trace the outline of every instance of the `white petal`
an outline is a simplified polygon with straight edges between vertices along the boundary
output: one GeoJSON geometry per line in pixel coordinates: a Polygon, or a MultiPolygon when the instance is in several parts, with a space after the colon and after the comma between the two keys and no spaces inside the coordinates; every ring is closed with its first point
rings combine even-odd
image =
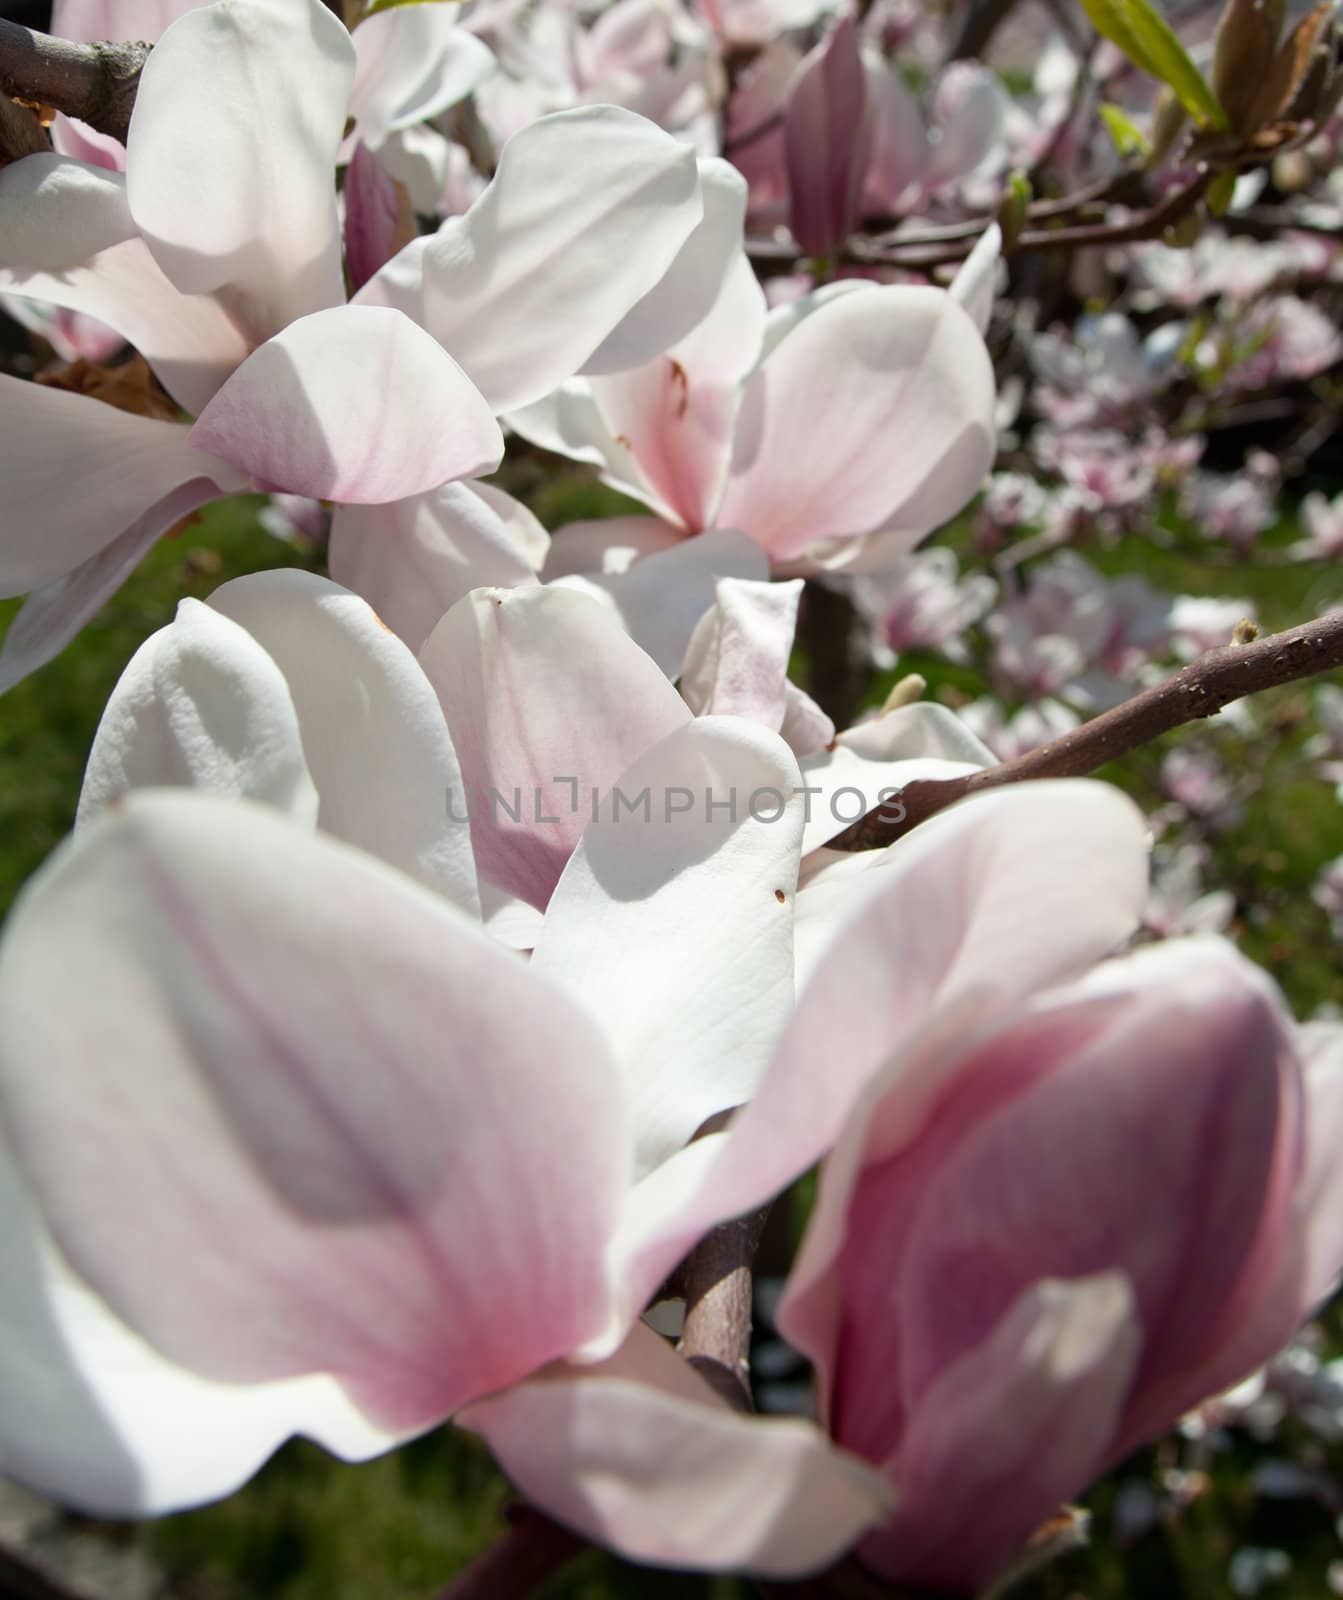
{"type": "Polygon", "coordinates": [[[222,586],[211,597],[210,606],[248,631],[268,653],[285,678],[297,712],[305,756],[320,799],[318,823],[322,830],[356,845],[413,876],[477,916],[479,902],[469,829],[451,821],[446,796],[461,789],[461,770],[434,690],[409,649],[378,620],[364,600],[319,577],[296,570],[253,574],[222,586]]]}
{"type": "Polygon", "coordinates": [[[184,598],[173,623],[152,635],[136,652],[115,687],[98,727],[86,769],[76,822],[83,825],[135,788],[184,786],[264,801],[307,825],[316,824],[317,797],[304,757],[297,714],[283,675],[267,652],[242,628],[205,604],[184,598]]]}
{"type": "Polygon", "coordinates": [[[533,958],[534,969],[556,980],[600,1021],[624,1075],[635,1122],[639,1170],[645,1173],[687,1142],[706,1117],[750,1099],[793,1001],[792,912],[802,826],[795,759],[777,736],[746,720],[702,717],[670,735],[623,772],[598,821],[588,826],[551,899],[533,958]]]}
{"type": "Polygon", "coordinates": [[[304,314],[344,302],[334,176],[354,75],[355,49],[343,25],[320,0],[223,0],[182,17],[165,31],[142,70],[127,141],[127,191],[134,219],[166,275],[185,293],[224,292],[258,343],[304,314]]]}

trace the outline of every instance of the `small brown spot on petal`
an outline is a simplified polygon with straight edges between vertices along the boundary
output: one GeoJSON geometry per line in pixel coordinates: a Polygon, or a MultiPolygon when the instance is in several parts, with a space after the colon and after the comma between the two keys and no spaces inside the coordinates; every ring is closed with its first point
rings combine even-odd
{"type": "Polygon", "coordinates": [[[684,368],[675,358],[669,357],[672,386],[679,391],[674,402],[675,410],[674,414],[679,419],[684,416],[688,405],[688,377],[684,368]]]}
{"type": "Polygon", "coordinates": [[[781,904],[786,903],[786,895],[784,890],[780,889],[776,889],[774,892],[776,900],[781,904]]]}

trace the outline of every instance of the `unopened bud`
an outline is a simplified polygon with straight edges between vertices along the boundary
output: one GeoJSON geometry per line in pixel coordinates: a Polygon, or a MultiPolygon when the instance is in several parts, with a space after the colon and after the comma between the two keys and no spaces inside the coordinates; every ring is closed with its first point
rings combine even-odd
{"type": "Polygon", "coordinates": [[[1248,617],[1243,617],[1234,624],[1231,642],[1233,646],[1243,646],[1253,642],[1259,637],[1259,626],[1254,620],[1248,617]]]}
{"type": "Polygon", "coordinates": [[[920,675],[915,673],[906,675],[895,683],[884,701],[881,715],[885,715],[918,701],[926,690],[927,686],[926,680],[920,675]]]}
{"type": "Polygon", "coordinates": [[[996,217],[1002,236],[1001,248],[1004,254],[1011,251],[1025,224],[1033,192],[1028,176],[1022,169],[1015,169],[1009,174],[996,217]]]}

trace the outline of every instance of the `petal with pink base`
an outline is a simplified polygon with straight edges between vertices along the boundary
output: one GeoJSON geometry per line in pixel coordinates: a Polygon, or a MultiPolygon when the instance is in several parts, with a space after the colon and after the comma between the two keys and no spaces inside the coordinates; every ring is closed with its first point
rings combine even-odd
{"type": "Polygon", "coordinates": [[[750,532],[777,561],[796,558],[820,540],[863,533],[894,522],[926,533],[951,516],[975,493],[993,458],[995,392],[992,369],[982,338],[968,314],[943,290],[894,287],[838,296],[824,303],[787,335],[750,380],[742,403],[729,482],[717,521],[750,532]]]}
{"type": "Polygon", "coordinates": [[[1132,1373],[1140,1335],[1131,1298],[1119,1274],[1101,1274],[1080,1280],[1039,1282],[1021,1295],[982,1346],[948,1369],[925,1396],[900,1453],[884,1464],[901,1488],[895,1514],[860,1546],[860,1560],[885,1577],[955,1592],[978,1593],[1035,1528],[1099,1470],[1098,1444],[1112,1428],[1132,1373]]]}
{"type": "Polygon", "coordinates": [[[117,1320],[59,1256],[37,1215],[7,1148],[0,1142],[0,1273],[6,1288],[0,1311],[0,1377],[7,1399],[0,1416],[0,1472],[90,1516],[117,1517],[160,1515],[227,1495],[248,1479],[286,1438],[298,1432],[348,1459],[362,1459],[393,1447],[401,1436],[381,1430],[359,1412],[332,1378],[319,1376],[252,1386],[220,1384],[201,1379],[165,1360],[117,1320]]]}
{"type": "MultiPolygon", "coordinates": [[[[423,324],[461,363],[497,413],[541,399],[582,367],[622,319],[661,281],[704,215],[694,152],[641,117],[609,105],[562,112],[539,119],[506,142],[492,183],[464,216],[448,220],[423,251],[423,324]]],[[[682,322],[664,328],[668,344],[688,330],[682,322]]],[[[376,278],[363,293],[377,295],[376,278]]]]}
{"type": "Polygon", "coordinates": [[[427,639],[419,658],[441,701],[462,767],[464,792],[452,798],[456,817],[471,811],[471,835],[482,875],[538,907],[545,906],[592,813],[592,793],[606,794],[634,759],[691,718],[690,713],[654,661],[637,646],[607,609],[588,597],[554,586],[473,592],[452,608],[427,639]]]}
{"type": "Polygon", "coordinates": [[[0,1100],[16,1160],[54,1238],[75,1272],[156,1349],[200,1376],[243,1385],[329,1373],[381,1431],[419,1429],[570,1350],[603,1316],[609,1299],[603,1249],[628,1180],[628,1139],[617,1081],[599,1036],[575,1008],[453,908],[368,858],[249,803],[180,792],[140,793],[64,847],[23,894],[0,947],[0,1100]]]}

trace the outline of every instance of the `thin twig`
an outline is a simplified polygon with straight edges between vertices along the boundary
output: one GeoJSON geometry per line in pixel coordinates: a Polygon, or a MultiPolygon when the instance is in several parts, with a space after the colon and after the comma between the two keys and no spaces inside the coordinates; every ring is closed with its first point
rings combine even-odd
{"type": "Polygon", "coordinates": [[[1214,649],[1160,684],[1137,695],[1066,734],[1010,762],[961,777],[910,783],[890,805],[870,812],[830,842],[832,848],[853,851],[884,847],[950,804],[973,794],[1014,782],[1085,775],[1179,727],[1210,716],[1229,703],[1248,694],[1343,667],[1343,609],[1298,627],[1245,644],[1214,649]]]}
{"type": "Polygon", "coordinates": [[[587,1541],[534,1510],[523,1509],[496,1542],[442,1590],[435,1600],[527,1600],[539,1587],[585,1549],[587,1541]]]}
{"type": "Polygon", "coordinates": [[[0,18],[0,93],[45,104],[121,141],[125,142],[142,67],[151,47],[142,43],[75,43],[0,18]]]}

